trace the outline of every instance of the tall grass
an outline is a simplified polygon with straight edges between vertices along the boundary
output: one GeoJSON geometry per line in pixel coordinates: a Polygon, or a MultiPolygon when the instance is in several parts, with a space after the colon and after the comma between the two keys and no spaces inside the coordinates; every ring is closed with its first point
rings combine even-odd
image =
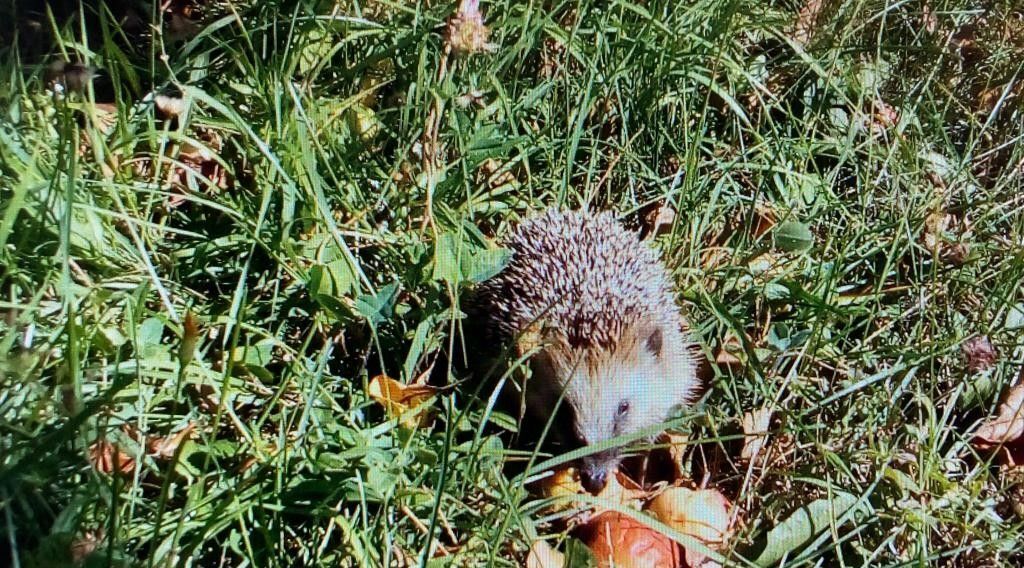
{"type": "Polygon", "coordinates": [[[482,5],[494,50],[462,55],[448,51],[443,26],[456,7],[448,3],[249,2],[71,3],[33,7],[11,0],[0,52],[0,259],[4,317],[0,324],[0,525],[4,561],[16,566],[68,565],[520,565],[533,539],[562,529],[508,465],[531,457],[513,444],[515,420],[487,406],[493,382],[475,391],[448,357],[461,342],[459,297],[488,273],[464,259],[492,259],[495,237],[530,211],[550,205],[611,209],[636,226],[654,206],[676,211],[670,232],[657,238],[704,352],[714,362],[706,394],[680,427],[692,442],[685,464],[695,480],[719,486],[743,512],[725,556],[740,566],[756,556],[770,530],[803,504],[840,493],[856,496],[858,507],[788,553],[786,566],[1011,565],[1022,562],[1021,476],[970,446],[971,433],[1023,365],[1024,221],[1021,91],[1024,17],[1015,2],[837,0],[799,5],[782,1],[494,2],[482,5]],[[408,383],[431,371],[444,377],[432,427],[406,428],[367,395],[368,382],[380,373],[408,383]],[[768,462],[739,463],[740,417],[764,406],[773,410],[768,462]],[[990,337],[1000,356],[990,369],[969,371],[960,346],[978,335],[990,337]],[[89,88],[75,92],[71,68],[53,75],[55,59],[99,69],[89,88]],[[804,240],[787,247],[782,226],[804,240]]]}

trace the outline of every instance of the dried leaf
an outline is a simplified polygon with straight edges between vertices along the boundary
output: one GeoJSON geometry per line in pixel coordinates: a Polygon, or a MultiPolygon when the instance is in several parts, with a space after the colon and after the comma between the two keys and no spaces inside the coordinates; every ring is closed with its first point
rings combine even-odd
{"type": "Polygon", "coordinates": [[[742,419],[742,425],[745,438],[743,447],[740,456],[741,460],[748,463],[760,456],[762,462],[764,457],[762,451],[767,439],[767,432],[771,421],[772,413],[769,408],[761,408],[751,412],[746,412],[742,419]]]}
{"type": "Polygon", "coordinates": [[[430,426],[431,416],[429,411],[414,413],[409,413],[418,407],[438,393],[440,389],[435,387],[420,385],[407,385],[383,375],[378,375],[372,379],[368,387],[368,395],[385,408],[389,417],[394,418],[401,417],[402,425],[410,428],[430,426]]]}
{"type": "Polygon", "coordinates": [[[1014,441],[1020,438],[1024,432],[1024,370],[1022,370],[1021,375],[1016,385],[1009,390],[1000,406],[996,417],[983,423],[975,433],[976,442],[980,442],[980,446],[996,445],[1014,441]]]}
{"type": "Polygon", "coordinates": [[[925,247],[934,252],[939,252],[939,248],[943,241],[943,235],[949,228],[953,221],[953,217],[943,211],[937,211],[928,215],[925,220],[924,229],[923,240],[925,247]]]}
{"type": "Polygon", "coordinates": [[[938,28],[938,19],[934,10],[931,6],[929,2],[926,1],[923,5],[921,11],[921,17],[924,29],[929,33],[935,33],[938,28]]]}
{"type": "Polygon", "coordinates": [[[526,568],[562,568],[565,563],[565,555],[553,548],[546,540],[537,540],[531,545],[530,550],[525,563],[526,568]]]}
{"type": "Polygon", "coordinates": [[[196,134],[196,140],[202,144],[196,144],[186,141],[181,146],[178,158],[185,162],[198,165],[208,161],[212,161],[216,159],[216,154],[220,152],[223,146],[223,138],[220,134],[213,130],[207,129],[201,129],[196,134]]]}
{"type": "Polygon", "coordinates": [[[182,337],[178,352],[179,362],[182,368],[187,367],[194,357],[195,348],[199,338],[201,330],[199,320],[190,309],[186,314],[183,323],[182,337]]]}
{"type": "Polygon", "coordinates": [[[98,547],[103,539],[103,529],[97,529],[95,530],[87,530],[78,538],[71,543],[71,557],[75,565],[81,565],[98,547]]]}
{"type": "Polygon", "coordinates": [[[229,189],[232,185],[232,178],[217,159],[223,145],[223,141],[220,135],[210,130],[201,131],[198,138],[203,142],[202,146],[187,143],[183,144],[179,156],[184,167],[177,167],[172,170],[176,176],[175,183],[179,189],[193,189],[196,185],[193,178],[205,180],[202,187],[206,188],[211,185],[220,190],[229,189]]]}
{"type": "Polygon", "coordinates": [[[730,333],[723,340],[716,349],[715,358],[715,363],[724,370],[728,369],[735,374],[743,367],[743,360],[737,355],[743,353],[742,343],[738,337],[734,334],[730,333]]]}
{"type": "Polygon", "coordinates": [[[777,217],[775,211],[769,206],[765,204],[759,204],[755,207],[753,221],[749,227],[750,235],[756,240],[773,229],[777,223],[777,217]]]}
{"type": "Polygon", "coordinates": [[[650,211],[644,216],[643,223],[642,234],[643,238],[653,238],[670,231],[676,218],[676,212],[668,203],[663,203],[658,205],[650,211]]]}
{"type": "Polygon", "coordinates": [[[966,243],[951,243],[945,245],[940,256],[941,260],[953,266],[961,266],[966,263],[970,255],[970,246],[966,243]]]}
{"type": "Polygon", "coordinates": [[[455,54],[464,55],[493,51],[497,47],[488,42],[490,30],[484,23],[483,17],[479,10],[479,0],[461,0],[457,11],[448,21],[446,29],[446,44],[455,54]]]}
{"type": "Polygon", "coordinates": [[[185,428],[178,432],[169,436],[152,438],[147,441],[147,449],[149,454],[161,458],[169,458],[173,457],[179,446],[191,437],[192,432],[195,430],[196,424],[191,421],[185,428]]]}
{"type": "Polygon", "coordinates": [[[118,108],[116,104],[110,103],[97,103],[93,104],[85,104],[82,110],[89,124],[101,133],[107,135],[112,133],[117,123],[118,115],[118,108]]]}
{"type": "Polygon", "coordinates": [[[793,40],[802,45],[806,45],[811,39],[818,26],[818,22],[821,15],[824,2],[823,0],[808,0],[799,11],[793,34],[793,40]]]}
{"type": "Polygon", "coordinates": [[[552,475],[543,479],[538,482],[539,489],[545,497],[558,497],[585,493],[580,480],[579,474],[577,469],[573,467],[566,468],[554,471],[552,475]]]}
{"type": "Polygon", "coordinates": [[[882,100],[873,101],[872,110],[860,119],[867,130],[874,136],[881,136],[891,131],[898,125],[900,118],[900,113],[896,108],[882,100]]]}
{"type": "Polygon", "coordinates": [[[129,474],[134,470],[135,464],[135,460],[114,444],[105,440],[99,440],[90,446],[88,454],[88,458],[93,467],[99,471],[106,474],[118,473],[121,474],[129,474]]]}
{"type": "Polygon", "coordinates": [[[961,348],[965,358],[967,368],[970,372],[975,373],[988,369],[994,366],[998,360],[998,353],[993,345],[987,336],[979,336],[970,338],[963,343],[961,348]]]}
{"type": "Polygon", "coordinates": [[[718,267],[727,263],[731,258],[733,253],[732,249],[720,246],[713,246],[705,249],[701,254],[700,264],[704,271],[711,271],[718,267]]]}
{"type": "Polygon", "coordinates": [[[684,463],[685,453],[688,448],[689,442],[689,437],[684,434],[666,432],[662,437],[666,440],[668,447],[668,451],[674,465],[676,478],[684,478],[686,475],[684,463]]]}
{"type": "Polygon", "coordinates": [[[638,509],[642,506],[643,502],[648,498],[649,494],[638,484],[621,471],[617,471],[615,475],[609,479],[606,485],[597,496],[601,499],[615,503],[638,509]]]}

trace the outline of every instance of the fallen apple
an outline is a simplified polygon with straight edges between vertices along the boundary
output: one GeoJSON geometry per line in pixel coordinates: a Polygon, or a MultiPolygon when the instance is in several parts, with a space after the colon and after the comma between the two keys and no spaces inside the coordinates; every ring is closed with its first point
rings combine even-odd
{"type": "Polygon", "coordinates": [[[596,517],[583,527],[581,536],[593,553],[600,568],[683,568],[680,547],[672,540],[659,532],[624,514],[614,511],[608,511],[596,517]]]}
{"type": "Polygon", "coordinates": [[[648,504],[647,510],[662,522],[684,534],[691,536],[712,547],[723,542],[729,529],[730,511],[729,501],[716,490],[692,490],[681,486],[667,489],[648,504]]]}
{"type": "MultiPolygon", "coordinates": [[[[730,526],[730,502],[720,493],[714,490],[693,490],[682,487],[674,487],[666,490],[648,503],[647,510],[662,522],[683,534],[693,537],[712,549],[716,549],[725,542],[730,526]]],[[[699,566],[705,559],[704,552],[687,548],[684,553],[688,566],[699,566]]]]}

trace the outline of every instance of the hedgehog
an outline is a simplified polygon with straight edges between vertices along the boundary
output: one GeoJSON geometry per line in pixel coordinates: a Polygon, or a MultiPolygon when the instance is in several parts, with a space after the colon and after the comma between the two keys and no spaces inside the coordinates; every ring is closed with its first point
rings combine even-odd
{"type": "MultiPolygon", "coordinates": [[[[528,357],[529,377],[522,385],[525,411],[536,419],[546,421],[559,405],[567,405],[570,436],[561,436],[586,447],[647,429],[653,430],[691,402],[698,384],[694,353],[685,318],[675,300],[671,278],[658,253],[635,233],[622,226],[611,212],[594,213],[550,208],[521,222],[501,243],[512,253],[508,266],[478,287],[470,301],[469,318],[478,318],[479,339],[488,345],[514,346],[520,355],[528,357]]],[[[586,455],[578,465],[584,489],[597,494],[622,463],[622,448],[615,447],[586,455]]]]}

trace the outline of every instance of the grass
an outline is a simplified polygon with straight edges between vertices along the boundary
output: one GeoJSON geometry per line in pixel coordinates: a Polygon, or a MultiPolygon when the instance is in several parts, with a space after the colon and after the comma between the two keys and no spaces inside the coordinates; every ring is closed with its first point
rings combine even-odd
{"type": "Polygon", "coordinates": [[[678,427],[690,440],[684,464],[695,482],[717,487],[738,505],[739,523],[723,554],[738,567],[757,557],[772,529],[818,498],[838,502],[813,536],[786,548],[786,566],[992,566],[1024,563],[1023,475],[971,445],[972,431],[993,412],[1024,361],[1024,153],[1021,149],[1024,15],[1013,0],[835,0],[802,5],[783,1],[489,2],[482,6],[491,48],[463,54],[444,31],[453,3],[172,1],[166,12],[142,2],[56,3],[40,11],[6,0],[0,55],[0,290],[0,527],[2,562],[15,566],[519,565],[538,535],[560,545],[565,529],[506,463],[530,459],[513,444],[509,420],[486,405],[494,381],[474,389],[447,357],[461,341],[459,297],[501,265],[492,240],[528,212],[550,205],[614,210],[635,227],[656,206],[677,211],[669,230],[657,238],[710,369],[707,392],[678,427]],[[377,373],[408,383],[431,369],[452,386],[432,400],[433,426],[409,429],[366,394],[377,373]],[[741,417],[762,407],[773,412],[764,462],[740,461],[741,417]],[[101,68],[90,89],[58,96],[48,86],[49,62],[62,59],[101,68]],[[989,337],[999,356],[989,366],[974,365],[961,346],[973,337],[989,337]],[[183,101],[177,117],[157,108],[156,94],[183,101]]]}

